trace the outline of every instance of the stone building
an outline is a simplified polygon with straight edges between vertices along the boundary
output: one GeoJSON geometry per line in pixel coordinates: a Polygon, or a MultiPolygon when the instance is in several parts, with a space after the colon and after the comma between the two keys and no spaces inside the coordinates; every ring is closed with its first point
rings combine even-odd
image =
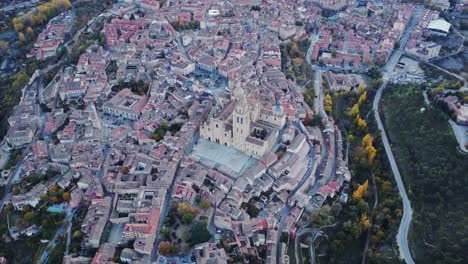
{"type": "Polygon", "coordinates": [[[218,98],[215,112],[200,128],[201,137],[213,142],[237,149],[249,155],[259,157],[263,155],[272,148],[279,134],[280,129],[285,126],[286,116],[282,108],[278,103],[270,109],[262,106],[256,98],[247,98],[242,88],[237,86],[234,90],[231,96],[218,98]]]}

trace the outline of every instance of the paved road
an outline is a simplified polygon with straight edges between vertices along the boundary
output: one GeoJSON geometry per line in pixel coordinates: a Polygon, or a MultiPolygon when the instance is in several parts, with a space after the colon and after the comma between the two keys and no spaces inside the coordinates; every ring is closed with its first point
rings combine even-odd
{"type": "Polygon", "coordinates": [[[373,108],[378,127],[381,132],[382,142],[383,142],[386,154],[388,156],[393,174],[397,183],[398,189],[403,201],[403,207],[404,211],[397,236],[397,243],[399,247],[400,253],[400,257],[410,264],[414,263],[411,254],[408,243],[408,237],[409,227],[411,222],[412,216],[412,209],[399,171],[393,154],[383,125],[378,111],[380,98],[381,98],[382,92],[386,85],[386,81],[378,90],[374,100],[374,104],[373,108]]]}
{"type": "Polygon", "coordinates": [[[53,251],[55,248],[57,244],[59,236],[61,236],[65,230],[66,233],[67,231],[65,228],[68,226],[66,225],[71,226],[72,224],[71,220],[72,220],[74,214],[74,210],[72,210],[69,206],[66,211],[66,216],[63,221],[62,225],[58,228],[54,236],[49,242],[47,246],[41,256],[38,262],[39,264],[44,263],[46,263],[50,255],[50,253],[49,249],[53,251]]]}
{"type": "MultiPolygon", "coordinates": [[[[299,257],[299,252],[301,252],[300,243],[299,241],[301,237],[305,235],[309,235],[312,237],[312,241],[315,240],[319,231],[319,229],[315,228],[305,228],[303,229],[297,233],[294,243],[295,247],[295,262],[299,264],[302,263],[302,258],[299,257]]],[[[311,258],[311,262],[314,258],[315,259],[312,255],[311,258]]]]}
{"type": "Polygon", "coordinates": [[[378,127],[381,132],[382,142],[383,142],[386,154],[388,156],[392,171],[395,178],[400,195],[403,201],[403,215],[396,238],[400,253],[400,257],[408,264],[414,264],[414,263],[408,243],[408,235],[412,217],[412,210],[409,198],[408,197],[398,168],[385,130],[379,113],[379,103],[383,92],[388,84],[388,80],[403,52],[410,35],[423,12],[422,7],[418,7],[400,41],[400,46],[391,56],[384,69],[383,83],[377,92],[373,102],[373,110],[378,127]]]}

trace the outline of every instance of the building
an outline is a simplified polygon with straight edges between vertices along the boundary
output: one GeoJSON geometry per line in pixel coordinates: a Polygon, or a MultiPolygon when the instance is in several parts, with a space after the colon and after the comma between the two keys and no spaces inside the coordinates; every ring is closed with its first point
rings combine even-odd
{"type": "Polygon", "coordinates": [[[441,10],[442,11],[446,11],[450,6],[450,1],[448,0],[431,0],[430,3],[430,4],[436,8],[441,10]]]}
{"type": "Polygon", "coordinates": [[[181,60],[171,65],[171,70],[176,73],[183,75],[187,75],[191,73],[195,70],[195,64],[189,61],[183,61],[181,60]]]}
{"type": "Polygon", "coordinates": [[[194,253],[196,260],[197,263],[204,264],[212,263],[221,264],[227,264],[227,258],[228,256],[223,248],[218,248],[216,244],[217,243],[212,243],[206,242],[208,243],[203,243],[195,246],[195,253],[194,253]]]}
{"type": "Polygon", "coordinates": [[[159,9],[160,7],[160,2],[156,0],[140,0],[139,3],[140,8],[145,9],[143,10],[155,11],[159,9]]]}
{"type": "Polygon", "coordinates": [[[334,73],[331,71],[326,71],[325,76],[326,80],[331,90],[335,92],[338,91],[349,91],[355,89],[356,89],[361,85],[365,85],[365,82],[361,75],[355,74],[348,74],[334,73]]]}
{"type": "Polygon", "coordinates": [[[123,233],[127,240],[131,240],[140,237],[145,237],[156,234],[158,228],[160,212],[159,208],[152,208],[145,211],[138,211],[135,213],[128,216],[136,222],[125,224],[123,233]]]}
{"type": "Polygon", "coordinates": [[[249,155],[261,157],[268,151],[269,151],[275,142],[280,129],[284,126],[286,120],[286,116],[281,106],[277,104],[270,109],[261,107],[259,102],[254,99],[248,101],[243,89],[237,85],[233,92],[233,97],[228,103],[226,98],[221,98],[219,105],[218,112],[200,127],[200,131],[201,137],[213,142],[237,149],[249,155]],[[225,105],[222,103],[226,101],[225,105]]]}
{"type": "Polygon", "coordinates": [[[18,147],[31,143],[33,139],[35,132],[30,126],[26,126],[28,127],[13,127],[9,129],[5,138],[10,146],[13,147],[18,147]]]}
{"type": "Polygon", "coordinates": [[[75,98],[79,98],[85,95],[86,93],[86,89],[87,87],[83,80],[79,78],[73,78],[72,80],[68,80],[64,81],[61,87],[60,93],[59,94],[61,99],[63,100],[75,98]]]}
{"type": "Polygon", "coordinates": [[[103,104],[102,109],[105,113],[115,116],[119,117],[123,117],[127,119],[134,120],[138,120],[142,110],[147,101],[147,96],[142,96],[134,94],[128,89],[126,88],[122,90],[115,96],[110,100],[103,104]]]}
{"type": "Polygon", "coordinates": [[[93,199],[88,209],[87,214],[82,224],[82,230],[85,234],[84,242],[85,246],[93,248],[98,248],[100,244],[100,240],[110,213],[112,202],[111,197],[106,197],[103,199],[93,199]]]}
{"type": "Polygon", "coordinates": [[[423,42],[419,44],[419,45],[412,48],[406,48],[406,52],[419,58],[419,59],[426,60],[426,61],[431,59],[437,57],[442,46],[438,44],[433,42],[423,42]]]}
{"type": "Polygon", "coordinates": [[[443,19],[438,19],[430,21],[427,27],[430,31],[431,29],[432,34],[443,36],[445,36],[449,33],[451,26],[452,25],[443,19]]]}
{"type": "Polygon", "coordinates": [[[215,71],[217,67],[217,63],[215,58],[210,56],[204,56],[199,59],[197,63],[197,67],[204,70],[209,72],[213,72],[215,71]]]}
{"type": "Polygon", "coordinates": [[[284,25],[279,28],[279,32],[278,33],[281,40],[286,40],[292,38],[296,33],[296,27],[292,25],[284,25]]]}

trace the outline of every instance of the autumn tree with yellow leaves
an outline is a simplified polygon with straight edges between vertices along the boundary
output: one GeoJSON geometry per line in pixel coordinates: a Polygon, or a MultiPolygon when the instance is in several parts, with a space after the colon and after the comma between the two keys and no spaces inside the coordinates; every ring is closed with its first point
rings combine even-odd
{"type": "Polygon", "coordinates": [[[26,29],[26,33],[28,34],[28,38],[33,39],[33,32],[32,28],[39,25],[43,24],[47,22],[52,18],[65,11],[71,9],[71,4],[69,0],[52,0],[52,1],[44,3],[38,6],[30,12],[18,17],[12,18],[13,26],[16,32],[18,32],[20,39],[20,41],[24,41],[24,34],[23,30],[26,29]]]}
{"type": "Polygon", "coordinates": [[[349,115],[353,116],[357,116],[361,113],[360,112],[359,106],[367,99],[367,93],[365,92],[363,93],[362,93],[358,100],[359,101],[355,104],[353,106],[350,110],[349,113],[349,115]]]}
{"type": "Polygon", "coordinates": [[[329,113],[333,112],[332,111],[332,97],[328,94],[327,94],[324,99],[324,110],[329,113]]]}
{"type": "Polygon", "coordinates": [[[368,145],[372,145],[373,141],[373,137],[370,134],[366,134],[363,138],[362,141],[362,145],[365,147],[370,146],[368,145]]]}
{"type": "Polygon", "coordinates": [[[366,152],[368,160],[369,165],[371,165],[373,162],[376,156],[376,150],[374,146],[373,145],[373,138],[370,134],[366,134],[363,138],[362,140],[362,144],[366,152]]]}
{"type": "Polygon", "coordinates": [[[358,104],[360,105],[366,100],[367,96],[367,92],[365,92],[361,94],[358,100],[358,104]]]}
{"type": "Polygon", "coordinates": [[[368,180],[366,180],[363,185],[359,185],[355,192],[353,194],[353,198],[357,200],[361,200],[364,195],[367,195],[368,184],[368,180]]]}
{"type": "Polygon", "coordinates": [[[361,118],[359,114],[358,114],[355,119],[355,123],[356,123],[358,128],[362,131],[364,131],[365,130],[367,126],[367,122],[363,119],[361,118]]]}
{"type": "Polygon", "coordinates": [[[349,113],[352,116],[357,116],[359,113],[359,105],[356,103],[351,109],[349,113]]]}
{"type": "Polygon", "coordinates": [[[371,223],[369,218],[368,217],[366,213],[365,213],[363,214],[362,214],[361,218],[360,223],[364,230],[366,230],[370,227],[371,223]]]}
{"type": "Polygon", "coordinates": [[[365,84],[360,84],[358,87],[358,94],[362,93],[365,89],[365,84]]]}

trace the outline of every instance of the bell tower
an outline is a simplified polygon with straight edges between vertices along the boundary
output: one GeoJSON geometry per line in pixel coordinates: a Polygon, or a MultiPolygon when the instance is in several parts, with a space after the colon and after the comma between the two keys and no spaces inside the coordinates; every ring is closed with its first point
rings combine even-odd
{"type": "Polygon", "coordinates": [[[250,131],[250,124],[251,122],[250,117],[249,108],[245,94],[243,90],[240,86],[237,86],[233,92],[233,95],[236,101],[235,107],[233,115],[233,139],[234,147],[244,150],[245,148],[245,141],[250,131]]]}

